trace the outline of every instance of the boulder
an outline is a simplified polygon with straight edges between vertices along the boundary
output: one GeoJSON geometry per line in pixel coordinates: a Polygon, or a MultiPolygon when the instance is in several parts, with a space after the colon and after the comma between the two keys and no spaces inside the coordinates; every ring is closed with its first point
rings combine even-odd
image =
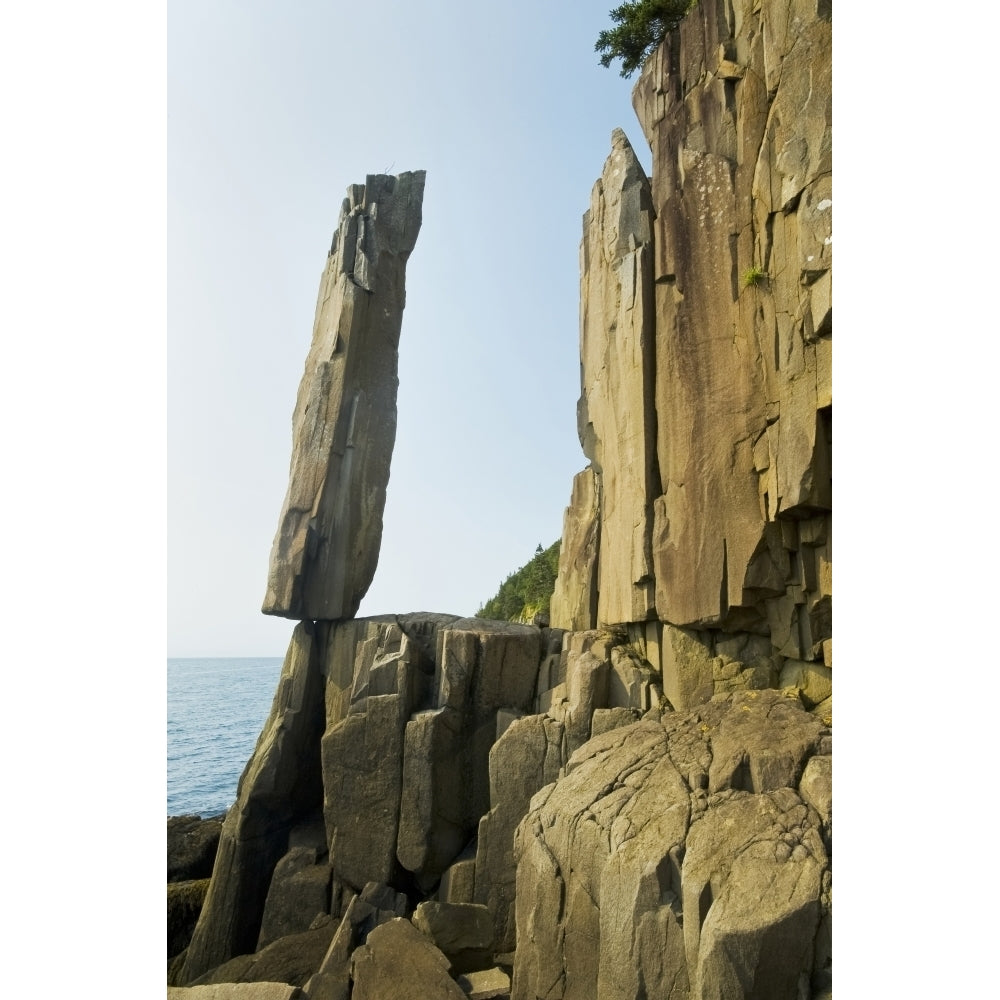
{"type": "Polygon", "coordinates": [[[591,736],[597,736],[623,726],[630,725],[638,719],[637,710],[628,708],[617,707],[608,709],[595,709],[591,723],[591,736]]]}
{"type": "Polygon", "coordinates": [[[480,821],[475,867],[475,901],[487,906],[491,914],[496,951],[505,952],[514,950],[516,934],[514,907],[516,883],[516,860],[514,856],[514,835],[518,825],[528,810],[531,798],[537,791],[555,780],[565,760],[565,730],[562,724],[544,715],[533,715],[518,720],[511,725],[490,751],[489,764],[492,808],[480,821]]]}
{"type": "Polygon", "coordinates": [[[351,955],[356,948],[365,942],[369,933],[376,927],[390,920],[405,916],[408,908],[406,896],[386,886],[372,882],[367,884],[360,895],[352,899],[345,912],[316,973],[306,984],[306,991],[311,1000],[346,1000],[349,990],[351,955]]]}
{"type": "Polygon", "coordinates": [[[470,1000],[500,1000],[510,997],[511,983],[509,975],[500,967],[494,967],[485,970],[469,972],[456,977],[456,982],[470,1000]]]}
{"type": "Polygon", "coordinates": [[[821,833],[822,819],[797,789],[810,761],[827,748],[828,730],[796,701],[770,689],[720,697],[693,711],[664,713],[660,721],[645,720],[595,736],[569,759],[563,776],[537,793],[517,832],[517,946],[512,997],[523,1000],[544,996],[559,982],[561,995],[613,1000],[644,995],[673,1000],[710,996],[735,1000],[747,995],[797,1000],[816,972],[828,910],[830,862],[821,833]]]}
{"type": "Polygon", "coordinates": [[[465,1000],[465,995],[449,974],[450,963],[441,951],[408,920],[397,918],[378,927],[368,936],[367,942],[354,953],[352,964],[353,991],[351,1000],[465,1000]]]}
{"type": "Polygon", "coordinates": [[[414,926],[426,935],[448,957],[454,971],[460,973],[489,968],[493,963],[494,939],[492,915],[486,906],[478,904],[462,904],[428,901],[418,905],[411,919],[414,926]]]}
{"type": "Polygon", "coordinates": [[[478,846],[477,840],[473,840],[457,857],[447,870],[442,874],[436,897],[442,902],[457,903],[474,903],[476,862],[478,846]]]}
{"type": "Polygon", "coordinates": [[[317,849],[298,845],[292,849],[276,864],[266,899],[256,951],[281,937],[308,929],[317,915],[329,913],[331,880],[329,865],[325,862],[326,850],[322,852],[324,860],[319,860],[317,849]]]}
{"type": "Polygon", "coordinates": [[[261,982],[278,982],[302,987],[319,967],[339,924],[326,914],[315,921],[313,927],[304,931],[282,937],[255,953],[237,956],[202,975],[190,985],[261,982]]]}
{"type": "Polygon", "coordinates": [[[211,875],[222,827],[224,815],[205,819],[194,814],[167,818],[167,883],[205,879],[211,875]]]}
{"type": "Polygon", "coordinates": [[[421,227],[424,171],[372,176],[348,189],[321,282],[312,341],[293,416],[293,446],[288,488],[271,554],[263,612],[295,619],[341,619],[353,617],[372,580],[378,558],[390,461],[395,439],[398,347],[405,297],[405,266],[421,227]]]}

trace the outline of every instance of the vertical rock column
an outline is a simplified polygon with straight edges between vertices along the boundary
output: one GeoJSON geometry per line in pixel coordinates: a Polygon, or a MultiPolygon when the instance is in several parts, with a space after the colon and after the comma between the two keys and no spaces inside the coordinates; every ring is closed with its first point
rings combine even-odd
{"type": "Polygon", "coordinates": [[[578,475],[566,521],[552,625],[576,629],[645,619],[654,613],[654,586],[650,546],[652,525],[651,500],[658,482],[655,467],[654,359],[655,355],[652,270],[653,211],[649,182],[622,129],[613,130],[612,151],[592,192],[590,208],[584,217],[581,250],[581,395],[578,406],[578,429],[584,453],[591,462],[593,484],[578,475]],[[599,523],[595,530],[587,526],[595,509],[599,523]],[[596,620],[585,620],[596,602],[596,620]],[[588,571],[597,571],[596,589],[588,571]],[[596,546],[597,560],[589,553],[596,546]]]}
{"type": "Polygon", "coordinates": [[[365,184],[349,187],[321,282],[312,342],[298,394],[293,421],[293,446],[288,489],[272,550],[263,612],[295,619],[341,619],[353,617],[374,576],[379,550],[390,461],[395,438],[398,346],[405,295],[405,265],[420,230],[425,171],[368,176],[365,184]]]}
{"type": "Polygon", "coordinates": [[[662,487],[654,501],[655,525],[652,545],[658,618],[674,626],[770,632],[776,652],[805,661],[821,659],[829,631],[829,554],[832,314],[830,304],[832,258],[830,14],[809,0],[766,0],[749,10],[730,5],[698,4],[646,63],[633,93],[633,104],[654,156],[652,195],[656,213],[656,376],[657,458],[662,487]]]}
{"type": "Polygon", "coordinates": [[[186,983],[236,955],[252,953],[256,948],[269,883],[277,862],[286,851],[289,833],[296,822],[316,809],[322,800],[319,743],[323,728],[323,690],[320,668],[320,652],[326,643],[326,625],[303,622],[294,630],[270,713],[252,756],[239,781],[236,801],[226,814],[208,893],[185,959],[182,982],[186,983]]]}

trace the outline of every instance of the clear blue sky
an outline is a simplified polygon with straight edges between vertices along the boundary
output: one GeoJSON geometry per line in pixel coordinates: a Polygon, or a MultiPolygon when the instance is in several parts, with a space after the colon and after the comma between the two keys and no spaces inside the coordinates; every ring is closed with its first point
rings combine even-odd
{"type": "Polygon", "coordinates": [[[559,537],[574,474],[587,465],[577,438],[579,253],[582,218],[617,125],[625,130],[648,171],[651,157],[631,106],[631,81],[599,65],[593,42],[609,21],[607,0],[563,0],[482,5],[453,2],[255,2],[175,0],[168,10],[168,654],[173,655],[280,655],[293,626],[260,614],[270,548],[287,482],[294,400],[310,340],[317,287],[345,188],[370,173],[427,170],[423,228],[408,267],[400,356],[398,422],[379,567],[360,614],[424,610],[472,614],[508,574],[559,537]]]}

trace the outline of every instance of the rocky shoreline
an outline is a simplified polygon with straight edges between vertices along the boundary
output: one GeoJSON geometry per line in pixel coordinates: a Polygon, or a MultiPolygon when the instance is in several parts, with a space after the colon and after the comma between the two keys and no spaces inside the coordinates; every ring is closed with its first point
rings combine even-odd
{"type": "Polygon", "coordinates": [[[588,464],[573,481],[549,622],[518,624],[426,612],[353,618],[375,572],[393,441],[405,264],[420,230],[424,172],[372,176],[348,189],[321,283],[313,340],[295,408],[291,475],[272,554],[263,611],[295,622],[271,711],[218,834],[210,878],[203,876],[218,819],[173,824],[187,867],[175,860],[168,950],[169,994],[181,998],[634,1000],[828,1000],[832,995],[832,167],[829,6],[798,0],[696,5],[648,59],[633,92],[633,104],[654,158],[649,179],[620,129],[592,193],[581,240],[580,441],[588,464]]]}

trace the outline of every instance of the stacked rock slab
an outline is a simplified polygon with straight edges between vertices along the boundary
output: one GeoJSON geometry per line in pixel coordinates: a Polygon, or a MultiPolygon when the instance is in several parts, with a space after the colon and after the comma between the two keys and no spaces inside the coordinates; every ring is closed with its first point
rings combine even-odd
{"type": "Polygon", "coordinates": [[[365,184],[349,187],[321,282],[312,342],[298,394],[293,421],[293,447],[288,488],[272,550],[263,613],[298,619],[341,619],[353,617],[374,575],[379,550],[389,466],[395,438],[398,346],[405,295],[405,266],[420,229],[425,171],[368,176],[365,184]]]}
{"type": "MultiPolygon", "coordinates": [[[[832,665],[831,484],[831,39],[829,4],[764,0],[759,5],[699,3],[647,61],[632,95],[634,106],[653,155],[649,239],[628,212],[611,219],[611,179],[621,176],[622,140],[618,133],[585,221],[583,259],[581,439],[597,489],[577,480],[566,518],[551,624],[571,629],[626,624],[648,661],[663,672],[664,691],[675,708],[689,706],[734,687],[734,678],[750,679],[750,687],[787,680],[793,687],[808,663],[828,681],[832,665]],[[632,349],[636,322],[626,320],[622,258],[593,249],[632,218],[634,231],[618,230],[618,244],[635,241],[634,255],[650,257],[652,356],[632,349]],[[644,425],[649,454],[627,447],[629,427],[621,412],[644,425]],[[733,634],[768,638],[764,647],[751,642],[742,659],[723,646],[733,634]],[[630,514],[624,521],[613,475],[626,487],[630,514]],[[638,594],[654,593],[647,612],[638,594]],[[620,447],[616,459],[608,458],[609,441],[620,447]],[[612,463],[632,462],[628,472],[612,463]]],[[[638,176],[632,188],[646,192],[638,176]]]]}

